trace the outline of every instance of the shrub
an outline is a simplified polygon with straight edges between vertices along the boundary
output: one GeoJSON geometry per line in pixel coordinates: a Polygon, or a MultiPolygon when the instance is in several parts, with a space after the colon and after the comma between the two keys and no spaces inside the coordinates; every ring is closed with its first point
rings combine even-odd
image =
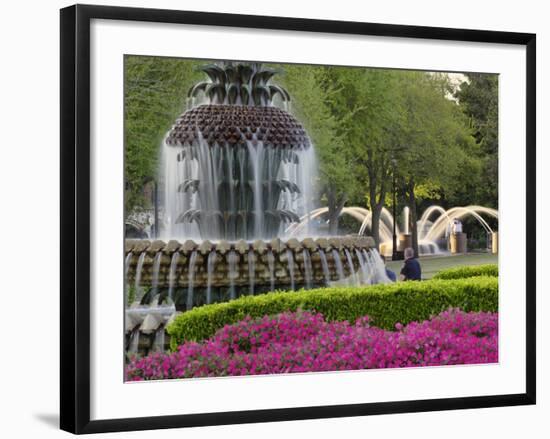
{"type": "Polygon", "coordinates": [[[460,279],[472,277],[483,276],[498,276],[498,264],[482,264],[484,265],[470,266],[465,266],[448,269],[440,271],[432,278],[436,279],[460,279]]]}
{"type": "Polygon", "coordinates": [[[128,380],[133,380],[267,374],[318,371],[351,370],[385,368],[490,363],[498,361],[498,315],[491,313],[467,313],[451,309],[428,321],[411,323],[404,327],[398,323],[396,331],[388,331],[370,326],[368,316],[360,317],[353,325],[348,322],[326,322],[322,315],[308,312],[284,313],[272,317],[266,316],[259,319],[246,318],[237,324],[225,326],[216,333],[214,337],[202,343],[188,342],[180,346],[177,352],[169,354],[153,354],[145,358],[132,360],[126,370],[128,380]]]}
{"type": "Polygon", "coordinates": [[[212,337],[218,330],[226,325],[236,323],[248,316],[255,318],[277,314],[289,311],[306,310],[321,313],[327,321],[345,321],[354,322],[357,318],[368,315],[372,324],[384,329],[392,330],[397,322],[404,324],[427,319],[451,307],[459,308],[465,311],[489,311],[496,312],[498,308],[498,279],[493,277],[474,278],[453,280],[433,280],[418,282],[402,282],[360,287],[348,287],[324,288],[294,292],[276,292],[255,296],[245,296],[229,302],[207,305],[195,308],[178,316],[167,328],[171,338],[171,347],[174,351],[177,346],[187,341],[200,341],[212,337]]]}

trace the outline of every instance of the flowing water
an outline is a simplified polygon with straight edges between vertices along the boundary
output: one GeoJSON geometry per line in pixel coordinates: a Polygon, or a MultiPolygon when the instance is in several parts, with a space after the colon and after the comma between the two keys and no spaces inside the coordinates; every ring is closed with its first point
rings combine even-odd
{"type": "Polygon", "coordinates": [[[189,264],[189,269],[188,273],[189,279],[187,293],[186,309],[189,310],[193,307],[194,300],[194,296],[193,292],[194,286],[195,266],[197,257],[197,251],[193,251],[190,257],[189,264]]]}
{"type": "Polygon", "coordinates": [[[128,272],[131,260],[133,256],[133,254],[134,253],[130,252],[126,255],[125,259],[124,268],[124,274],[126,280],[128,276],[128,272]]]}
{"type": "Polygon", "coordinates": [[[306,285],[306,289],[310,289],[312,285],[312,266],[310,254],[308,249],[304,248],[302,252],[304,264],[304,272],[306,285]]]}
{"type": "Polygon", "coordinates": [[[158,252],[155,256],[153,264],[152,280],[151,297],[153,297],[157,296],[158,292],[159,274],[160,270],[160,266],[162,257],[162,253],[158,252]]]}
{"type": "Polygon", "coordinates": [[[135,328],[137,329],[134,329],[130,336],[129,344],[128,349],[128,354],[132,356],[133,355],[137,355],[139,347],[140,333],[139,328],[135,328]]]}
{"type": "Polygon", "coordinates": [[[274,291],[275,287],[275,279],[274,275],[275,265],[275,258],[273,253],[270,249],[267,254],[267,258],[268,266],[270,281],[270,291],[274,291]]]}
{"type": "Polygon", "coordinates": [[[169,303],[173,303],[174,295],[174,289],[177,284],[177,265],[180,257],[180,253],[176,251],[172,256],[170,265],[169,278],[169,288],[168,293],[169,303]]]}
{"type": "Polygon", "coordinates": [[[337,271],[338,277],[338,281],[341,282],[345,280],[345,276],[343,267],[339,252],[335,249],[333,249],[332,252],[333,257],[334,261],[337,271]]]}
{"type": "Polygon", "coordinates": [[[368,284],[373,284],[375,279],[374,278],[374,273],[375,267],[369,252],[368,251],[363,249],[362,252],[364,258],[366,269],[365,283],[368,284]]]}
{"type": "Polygon", "coordinates": [[[347,261],[350,274],[350,280],[353,285],[357,285],[359,284],[357,276],[355,270],[351,254],[347,248],[344,251],[347,261]]]}
{"type": "Polygon", "coordinates": [[[128,299],[128,292],[129,288],[128,277],[128,273],[130,265],[131,260],[133,256],[133,252],[129,252],[126,256],[125,258],[124,267],[124,277],[125,283],[124,281],[125,295],[125,306],[129,306],[128,299]]]}
{"type": "MultiPolygon", "coordinates": [[[[283,237],[287,223],[313,211],[314,187],[311,182],[316,180],[317,162],[314,147],[299,147],[288,149],[267,147],[255,134],[241,147],[221,143],[213,147],[208,144],[199,131],[198,140],[193,145],[175,146],[163,143],[162,158],[163,169],[161,179],[164,189],[162,200],[163,224],[161,235],[163,239],[220,239],[239,240],[270,239],[276,236],[283,237]]],[[[311,232],[313,225],[307,223],[303,232],[311,232]]]]}
{"type": "Polygon", "coordinates": [[[295,284],[294,263],[294,257],[292,251],[289,249],[287,249],[286,252],[287,261],[290,279],[291,284],[290,287],[291,290],[295,290],[295,284]]]}
{"type": "Polygon", "coordinates": [[[377,251],[373,249],[369,250],[370,251],[363,250],[363,253],[366,259],[369,270],[370,283],[374,284],[381,283],[387,283],[391,282],[386,273],[385,265],[383,260],[377,251]]]}
{"type": "Polygon", "coordinates": [[[254,258],[254,253],[252,249],[248,252],[248,263],[249,285],[249,294],[254,296],[255,269],[254,258]]]}
{"type": "Polygon", "coordinates": [[[326,285],[329,285],[330,281],[330,273],[329,271],[327,259],[324,250],[320,248],[319,250],[319,254],[321,262],[321,263],[326,285]]]}
{"type": "Polygon", "coordinates": [[[212,287],[215,265],[217,256],[215,251],[210,251],[207,261],[207,281],[206,304],[212,304],[212,287]]]}
{"type": "Polygon", "coordinates": [[[235,280],[238,275],[236,267],[238,258],[235,251],[231,250],[227,256],[228,270],[228,274],[230,286],[230,301],[236,298],[235,284],[235,280]]]}
{"type": "Polygon", "coordinates": [[[154,338],[152,349],[153,352],[164,352],[165,342],[165,329],[163,325],[162,325],[158,327],[155,333],[154,338]]]}
{"type": "Polygon", "coordinates": [[[147,253],[144,251],[139,256],[136,268],[135,285],[135,296],[134,303],[140,303],[143,295],[141,284],[141,280],[145,258],[147,253]]]}
{"type": "Polygon", "coordinates": [[[405,206],[403,209],[403,232],[404,234],[408,234],[410,233],[409,229],[410,219],[409,221],[410,214],[410,210],[408,206],[405,206]]]}
{"type": "Polygon", "coordinates": [[[366,283],[369,276],[369,272],[366,263],[364,256],[362,253],[359,249],[355,249],[356,256],[359,262],[361,272],[360,284],[366,283]]]}

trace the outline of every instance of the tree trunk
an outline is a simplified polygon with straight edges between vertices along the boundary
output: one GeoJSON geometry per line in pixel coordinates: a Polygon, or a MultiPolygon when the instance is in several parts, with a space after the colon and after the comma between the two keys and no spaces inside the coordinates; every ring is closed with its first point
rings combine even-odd
{"type": "Polygon", "coordinates": [[[345,194],[338,194],[332,189],[327,189],[328,209],[329,235],[338,235],[338,229],[339,217],[347,199],[346,198],[345,194]]]}
{"type": "Polygon", "coordinates": [[[412,247],[414,251],[415,257],[419,257],[418,231],[417,224],[417,215],[416,200],[414,191],[415,185],[414,180],[411,179],[407,185],[408,198],[409,214],[409,226],[411,233],[412,243],[412,247]]]}
{"type": "Polygon", "coordinates": [[[339,214],[338,210],[333,207],[332,210],[330,204],[329,207],[329,212],[328,216],[329,228],[329,235],[337,235],[338,233],[339,218],[339,214]]]}
{"type": "Polygon", "coordinates": [[[371,230],[372,236],[375,242],[376,248],[380,249],[379,248],[380,242],[380,222],[381,212],[384,205],[379,203],[371,207],[371,214],[372,212],[371,221],[371,230]]]}
{"type": "Polygon", "coordinates": [[[385,203],[389,173],[384,169],[388,166],[384,164],[378,164],[378,168],[375,168],[372,161],[369,161],[367,166],[369,174],[369,192],[371,215],[371,233],[377,247],[379,250],[380,240],[380,223],[381,213],[385,203]],[[377,193],[378,174],[380,171],[380,179],[379,192],[377,193]]]}

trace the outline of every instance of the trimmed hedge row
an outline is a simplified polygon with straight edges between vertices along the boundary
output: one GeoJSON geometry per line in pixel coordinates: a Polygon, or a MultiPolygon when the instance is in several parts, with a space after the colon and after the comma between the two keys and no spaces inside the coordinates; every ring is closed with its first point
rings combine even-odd
{"type": "Polygon", "coordinates": [[[245,296],[229,302],[207,305],[195,308],[180,315],[168,326],[167,330],[171,337],[171,346],[173,350],[186,341],[200,341],[211,337],[219,329],[228,324],[233,324],[249,316],[255,318],[300,309],[323,313],[327,321],[340,321],[347,320],[353,323],[359,316],[370,315],[373,325],[386,329],[394,330],[396,323],[406,324],[412,321],[422,321],[451,307],[467,311],[489,311],[496,312],[498,308],[498,279],[493,276],[453,280],[431,280],[419,282],[402,282],[361,287],[322,288],[313,290],[302,290],[298,292],[276,292],[254,296],[245,296]]]}
{"type": "Polygon", "coordinates": [[[470,266],[465,266],[448,269],[440,271],[432,278],[436,279],[460,279],[472,277],[483,276],[498,276],[498,264],[482,264],[484,265],[470,266]]]}

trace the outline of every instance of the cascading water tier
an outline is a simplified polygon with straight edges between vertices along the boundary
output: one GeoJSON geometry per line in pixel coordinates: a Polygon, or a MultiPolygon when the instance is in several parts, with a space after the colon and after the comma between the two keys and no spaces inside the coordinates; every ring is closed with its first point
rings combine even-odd
{"type": "Polygon", "coordinates": [[[312,169],[315,164],[314,152],[302,127],[290,114],[276,107],[253,107],[230,105],[203,105],[188,111],[179,118],[165,140],[164,151],[165,181],[164,215],[166,224],[164,234],[167,238],[195,236],[199,239],[270,239],[279,235],[286,224],[299,221],[299,215],[305,212],[311,199],[312,169]]]}
{"type": "Polygon", "coordinates": [[[170,241],[126,240],[127,268],[127,283],[136,290],[136,303],[149,304],[158,294],[157,303],[174,303],[177,310],[186,310],[199,305],[226,300],[243,295],[254,294],[276,290],[285,290],[325,286],[335,283],[353,284],[377,283],[375,265],[380,263],[372,253],[373,242],[371,237],[350,237],[306,239],[300,240],[292,238],[285,242],[277,238],[267,241],[258,240],[251,242],[241,240],[236,242],[222,241],[216,243],[206,240],[199,243],[189,240],[184,242],[170,241]]]}

